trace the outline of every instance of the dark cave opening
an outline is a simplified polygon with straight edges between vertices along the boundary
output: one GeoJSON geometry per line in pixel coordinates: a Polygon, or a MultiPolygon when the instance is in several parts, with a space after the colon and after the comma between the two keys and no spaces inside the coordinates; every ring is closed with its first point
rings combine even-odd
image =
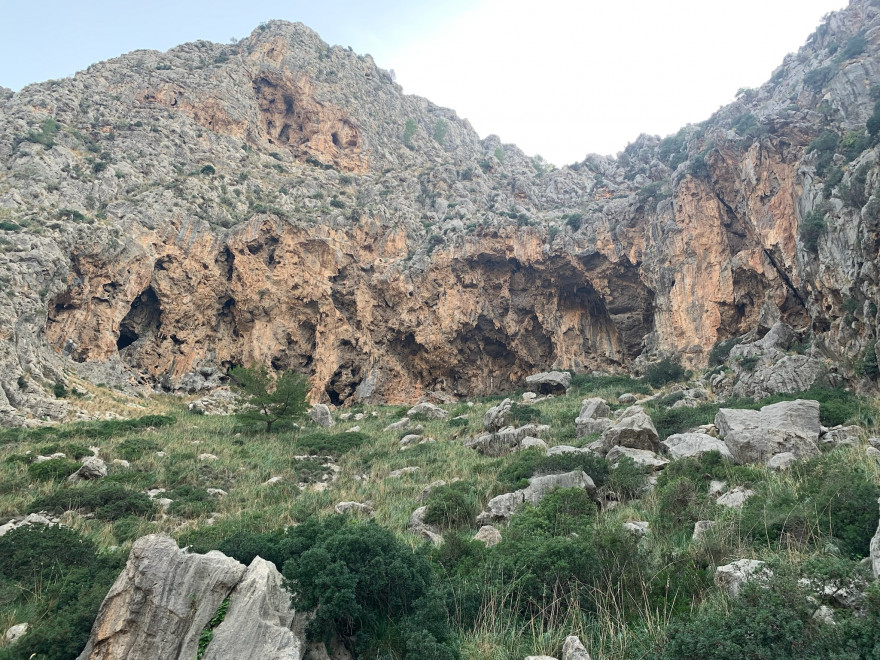
{"type": "Polygon", "coordinates": [[[128,312],[120,324],[119,333],[116,344],[119,351],[121,351],[137,342],[140,338],[155,331],[161,323],[161,307],[157,296],[152,287],[147,287],[132,303],[128,312]]]}

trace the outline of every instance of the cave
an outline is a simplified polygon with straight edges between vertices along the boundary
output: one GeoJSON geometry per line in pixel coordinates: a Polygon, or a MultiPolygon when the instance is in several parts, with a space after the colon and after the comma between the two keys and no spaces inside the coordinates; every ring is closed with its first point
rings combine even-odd
{"type": "Polygon", "coordinates": [[[132,303],[130,309],[120,324],[119,335],[116,344],[119,352],[132,345],[141,338],[156,331],[161,323],[161,307],[157,296],[152,287],[147,287],[132,303]]]}

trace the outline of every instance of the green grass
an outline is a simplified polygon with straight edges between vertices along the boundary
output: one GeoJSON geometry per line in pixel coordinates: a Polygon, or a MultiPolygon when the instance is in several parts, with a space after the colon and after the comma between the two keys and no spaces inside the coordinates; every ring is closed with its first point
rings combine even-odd
{"type": "MultiPolygon", "coordinates": [[[[771,559],[796,568],[824,558],[826,541],[839,544],[847,567],[855,566],[866,531],[877,517],[830,519],[836,508],[796,508],[790,500],[834,501],[830,484],[862,484],[846,497],[871,498],[878,483],[878,464],[864,455],[863,447],[841,448],[800,469],[777,475],[760,466],[732,466],[715,457],[672,463],[651,495],[636,497],[645,475],[625,469],[616,473],[604,460],[584,455],[547,456],[532,450],[500,458],[487,458],[463,446],[463,440],[482,431],[482,415],[499,397],[445,406],[458,421],[423,420],[424,434],[437,442],[401,449],[399,432],[384,432],[386,426],[404,415],[407,407],[359,407],[366,417],[322,430],[309,423],[265,433],[244,433],[233,418],[189,415],[181,402],[160,400],[141,419],[0,431],[0,521],[34,510],[51,509],[100,552],[118,545],[124,555],[140,535],[164,531],[194,550],[247,548],[250,539],[320,516],[333,516],[333,506],[340,501],[371,502],[374,522],[391,531],[410,548],[430,554],[462,657],[521,660],[527,654],[559,655],[566,635],[579,634],[595,658],[660,657],[671,630],[681,646],[692,643],[686,624],[702,606],[708,607],[719,598],[712,581],[715,566],[743,556],[771,559]],[[587,521],[558,510],[528,514],[516,528],[502,528],[503,544],[491,550],[469,540],[477,530],[474,513],[494,495],[519,488],[533,475],[583,468],[600,488],[623,494],[617,508],[591,513],[587,521]],[[789,528],[769,525],[776,535],[756,533],[755,519],[763,519],[764,511],[721,509],[705,493],[710,478],[753,487],[772,508],[766,519],[771,522],[798,515],[808,543],[785,545],[789,528]],[[61,476],[44,478],[28,456],[62,451],[69,469],[89,445],[97,445],[110,470],[104,482],[68,486],[61,476]],[[413,509],[428,502],[447,540],[442,550],[423,549],[423,540],[405,532],[413,509]],[[635,546],[617,536],[623,521],[650,521],[651,533],[635,546]],[[144,500],[143,491],[162,487],[174,502],[165,516],[144,500]],[[700,544],[690,541],[694,521],[706,518],[717,520],[716,530],[700,544]],[[572,550],[601,558],[599,564],[571,565],[572,550]],[[449,484],[424,501],[420,496],[427,485],[442,479],[449,484]],[[418,471],[393,479],[388,474],[403,467],[418,467],[418,471]],[[208,488],[224,489],[226,497],[208,496],[208,488]],[[594,587],[584,590],[571,580],[588,580],[594,587]],[[571,543],[572,524],[584,542],[571,543]],[[117,457],[131,462],[128,469],[112,463],[117,457]],[[218,457],[213,461],[198,460],[206,452],[218,457]],[[357,423],[360,433],[344,432],[357,423]]],[[[573,433],[582,398],[601,395],[615,408],[621,393],[651,394],[651,387],[627,376],[576,376],[570,394],[514,407],[516,422],[550,424],[544,439],[551,445],[585,443],[573,433]]],[[[817,398],[823,420],[863,421],[872,433],[876,404],[842,389],[816,388],[808,392],[757,401],[727,402],[724,406],[755,408],[784,399],[817,398]]],[[[709,401],[696,408],[671,409],[668,395],[647,407],[662,437],[713,421],[720,404],[709,401]]],[[[59,605],[38,599],[6,598],[0,588],[0,623],[34,620],[59,605]]],[[[15,589],[35,589],[25,582],[15,589]]]]}

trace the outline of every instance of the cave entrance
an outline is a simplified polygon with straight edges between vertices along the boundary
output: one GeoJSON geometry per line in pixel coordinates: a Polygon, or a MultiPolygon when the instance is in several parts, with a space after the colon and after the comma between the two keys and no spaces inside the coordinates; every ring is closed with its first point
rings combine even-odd
{"type": "Polygon", "coordinates": [[[144,290],[132,303],[128,312],[120,324],[119,335],[116,343],[117,349],[121,351],[130,346],[146,335],[154,333],[159,327],[161,320],[161,308],[157,295],[151,286],[144,290]]]}
{"type": "Polygon", "coordinates": [[[352,365],[341,366],[335,371],[328,384],[325,391],[331,403],[335,406],[339,406],[343,404],[354,394],[362,379],[360,368],[352,365]]]}

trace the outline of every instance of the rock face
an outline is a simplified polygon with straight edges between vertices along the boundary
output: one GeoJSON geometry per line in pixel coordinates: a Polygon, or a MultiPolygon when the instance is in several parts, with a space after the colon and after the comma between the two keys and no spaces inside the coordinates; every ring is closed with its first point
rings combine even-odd
{"type": "Polygon", "coordinates": [[[92,480],[101,479],[107,476],[108,472],[105,462],[101,459],[95,456],[89,456],[82,459],[82,467],[68,477],[68,483],[75,484],[87,480],[92,480]]]}
{"type": "MultiPolygon", "coordinates": [[[[876,38],[845,62],[836,48],[858,33],[875,34],[880,17],[871,0],[853,0],[845,10],[832,13],[798,53],[787,56],[768,84],[742,94],[707,120],[663,140],[642,135],[615,158],[591,155],[573,166],[547,170],[512,145],[478,135],[452,111],[407,94],[370,57],[327,45],[305,26],[270,21],[236,44],[190,43],[163,53],[142,50],[93,66],[74,77],[26,87],[0,103],[0,219],[4,244],[0,257],[0,425],[21,425],[35,418],[59,419],[75,413],[76,402],[54,399],[51,387],[73,373],[118,387],[196,391],[217,385],[230,365],[260,362],[309,374],[314,402],[414,402],[429,396],[481,395],[511,388],[539,370],[618,369],[645,352],[680,353],[688,366],[702,364],[715,341],[771,328],[778,320],[813,333],[811,350],[856,363],[875,334],[878,292],[877,147],[826,154],[807,148],[822,131],[863,132],[875,105],[870,90],[880,82],[876,38]],[[823,226],[812,239],[805,220],[823,226]]],[[[810,355],[792,355],[785,382],[813,368],[810,355]]],[[[765,390],[783,383],[762,375],[767,350],[762,349],[754,379],[765,390]]]]}
{"type": "Polygon", "coordinates": [[[620,419],[603,433],[600,440],[605,452],[610,451],[614,446],[619,446],[654,452],[659,451],[659,437],[656,429],[650,417],[641,406],[632,406],[624,411],[620,419]]]}
{"type": "Polygon", "coordinates": [[[330,428],[335,424],[328,406],[324,404],[316,404],[309,410],[309,418],[318,425],[324,428],[330,428]]]}
{"type": "Polygon", "coordinates": [[[739,463],[764,463],[777,454],[789,452],[799,459],[818,454],[818,443],[820,430],[818,401],[799,400],[787,401],[763,407],[760,411],[736,409],[720,409],[715,418],[715,424],[735,461],[739,463]]]}
{"type": "Polygon", "coordinates": [[[292,632],[293,613],[289,606],[289,596],[280,586],[280,575],[272,564],[256,557],[249,568],[215,551],[202,555],[190,555],[179,549],[173,540],[166,536],[152,535],[137,540],[133,546],[128,562],[102,604],[88,643],[78,660],[132,660],[152,658],[191,660],[197,653],[199,635],[225,599],[229,598],[229,608],[225,619],[215,630],[205,656],[214,660],[229,660],[242,657],[262,657],[280,660],[300,660],[302,643],[292,632]]]}

